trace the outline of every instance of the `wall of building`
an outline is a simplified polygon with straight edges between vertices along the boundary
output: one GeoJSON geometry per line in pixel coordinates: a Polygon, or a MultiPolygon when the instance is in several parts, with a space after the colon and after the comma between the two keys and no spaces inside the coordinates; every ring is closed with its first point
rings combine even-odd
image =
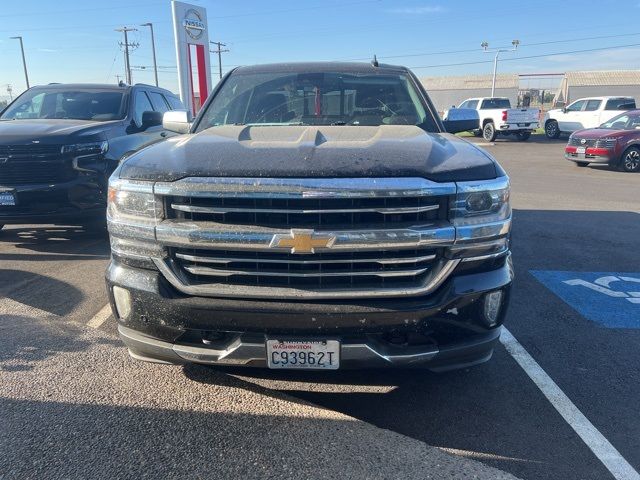
{"type": "Polygon", "coordinates": [[[569,101],[572,102],[580,98],[586,97],[603,96],[627,96],[635,98],[637,103],[640,104],[640,85],[609,85],[587,86],[574,86],[568,85],[568,93],[569,101]]]}

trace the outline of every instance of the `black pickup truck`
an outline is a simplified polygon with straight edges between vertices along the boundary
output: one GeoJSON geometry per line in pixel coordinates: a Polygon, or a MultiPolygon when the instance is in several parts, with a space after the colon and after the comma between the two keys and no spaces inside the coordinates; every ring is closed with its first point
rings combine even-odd
{"type": "Polygon", "coordinates": [[[169,134],[161,125],[163,112],[184,108],[180,100],[169,91],[148,85],[51,84],[31,88],[14,100],[0,115],[0,229],[4,224],[75,223],[104,219],[108,179],[122,157],[143,147],[161,140],[169,134]]]}
{"type": "Polygon", "coordinates": [[[457,108],[442,122],[422,85],[407,68],[371,63],[303,63],[240,67],[229,73],[218,85],[192,124],[185,112],[167,112],[163,126],[183,134],[129,156],[111,176],[107,214],[113,256],[106,274],[108,290],[121,337],[135,359],[172,363],[188,362],[298,369],[328,369],[394,366],[422,366],[436,371],[473,365],[489,360],[505,317],[513,274],[509,246],[511,219],[508,176],[491,156],[471,143],[448,133],[478,128],[477,112],[457,108]]]}

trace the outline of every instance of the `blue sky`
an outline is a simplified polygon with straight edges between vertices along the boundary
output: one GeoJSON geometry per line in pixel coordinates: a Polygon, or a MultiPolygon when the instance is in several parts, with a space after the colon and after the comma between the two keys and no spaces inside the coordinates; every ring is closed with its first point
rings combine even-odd
{"type": "MultiPolygon", "coordinates": [[[[408,65],[420,76],[490,73],[492,56],[482,52],[479,44],[485,40],[493,47],[507,47],[515,37],[521,42],[518,52],[503,54],[499,71],[521,73],[640,68],[640,31],[637,27],[640,5],[639,0],[564,1],[538,0],[534,2],[387,0],[235,0],[200,0],[189,2],[207,7],[211,39],[225,42],[231,51],[223,56],[224,70],[236,65],[282,61],[323,60],[368,60],[375,52],[381,61],[408,65]],[[605,48],[597,51],[570,53],[565,52],[605,48]]],[[[123,75],[123,58],[118,43],[122,36],[113,29],[122,26],[135,26],[147,22],[154,22],[158,55],[161,86],[177,91],[170,0],[109,0],[105,2],[69,0],[2,0],[0,11],[0,98],[6,94],[6,84],[11,84],[16,94],[25,88],[18,42],[8,37],[23,35],[32,85],[53,82],[116,82],[116,75],[123,75]]],[[[132,53],[131,65],[152,66],[148,29],[141,27],[131,35],[141,46],[132,53]]],[[[153,82],[152,70],[133,72],[134,82],[153,82]]],[[[216,56],[212,60],[212,69],[217,72],[216,56]]]]}

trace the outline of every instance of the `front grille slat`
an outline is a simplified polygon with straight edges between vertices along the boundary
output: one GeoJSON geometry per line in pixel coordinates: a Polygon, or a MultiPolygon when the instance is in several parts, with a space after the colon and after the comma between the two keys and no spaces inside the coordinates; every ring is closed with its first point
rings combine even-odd
{"type": "Polygon", "coordinates": [[[571,137],[569,143],[570,146],[582,147],[591,148],[600,148],[611,149],[615,147],[616,141],[615,139],[585,139],[577,137],[571,137]]]}
{"type": "MultiPolygon", "coordinates": [[[[332,277],[350,277],[365,276],[388,277],[408,277],[420,275],[426,272],[429,268],[418,268],[420,269],[380,271],[356,271],[334,272],[322,272],[322,271],[306,273],[302,273],[287,271],[286,276],[293,278],[332,277]]],[[[251,270],[243,270],[217,269],[209,267],[204,267],[188,265],[182,267],[190,273],[195,275],[225,277],[237,275],[244,276],[271,277],[283,277],[283,271],[268,271],[259,269],[251,270]]],[[[318,264],[319,268],[322,269],[322,264],[318,264]]]]}
{"type": "MultiPolygon", "coordinates": [[[[286,264],[301,265],[355,263],[375,263],[383,265],[411,263],[434,260],[437,256],[434,254],[421,256],[402,258],[383,258],[365,259],[367,258],[353,259],[297,260],[287,259],[269,259],[261,258],[258,262],[265,263],[286,264]]],[[[204,256],[189,255],[184,253],[176,253],[176,258],[198,263],[213,264],[228,264],[234,262],[253,262],[258,260],[249,258],[227,258],[204,256]]]]}
{"type": "Polygon", "coordinates": [[[0,185],[8,186],[59,183],[73,179],[76,173],[72,168],[70,162],[61,155],[61,145],[46,145],[35,144],[31,145],[0,145],[0,185]]]}

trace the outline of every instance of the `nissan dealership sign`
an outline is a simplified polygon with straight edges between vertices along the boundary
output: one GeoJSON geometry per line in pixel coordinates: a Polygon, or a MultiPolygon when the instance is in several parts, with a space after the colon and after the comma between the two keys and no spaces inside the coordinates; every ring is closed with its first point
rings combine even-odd
{"type": "Polygon", "coordinates": [[[177,1],[172,1],[172,9],[178,73],[178,79],[181,101],[195,114],[204,102],[211,90],[210,60],[208,51],[209,47],[209,40],[206,8],[177,1]]]}

